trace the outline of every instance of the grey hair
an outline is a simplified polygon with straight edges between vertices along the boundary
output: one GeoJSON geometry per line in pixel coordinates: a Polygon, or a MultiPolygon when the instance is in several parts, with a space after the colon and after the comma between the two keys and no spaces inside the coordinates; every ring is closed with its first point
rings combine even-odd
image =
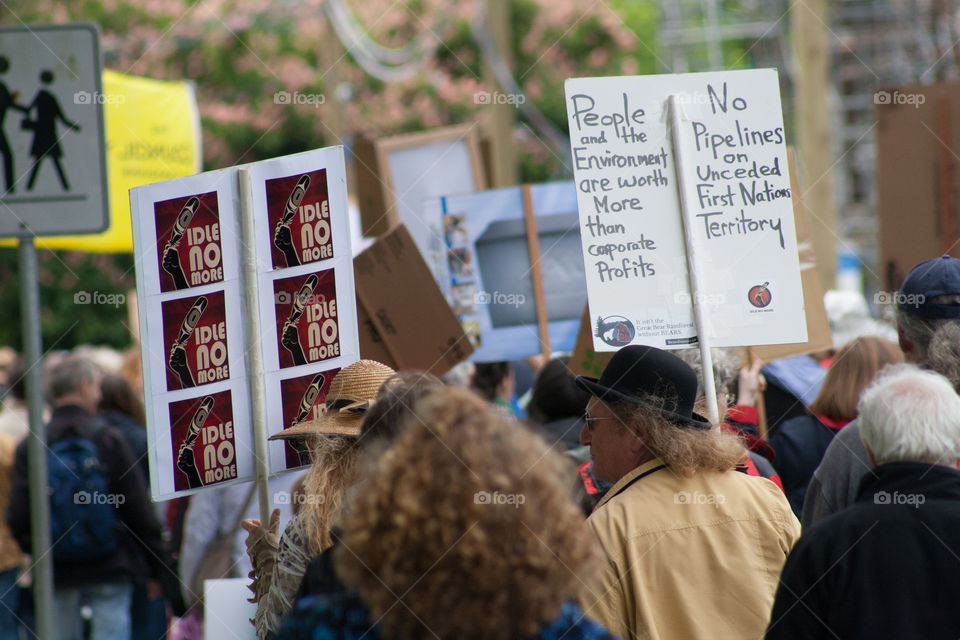
{"type": "Polygon", "coordinates": [[[80,390],[80,388],[85,381],[95,381],[102,373],[100,368],[91,360],[85,357],[74,355],[70,355],[65,357],[51,369],[49,376],[48,393],[50,400],[54,402],[65,396],[80,390]]]}
{"type": "MultiPolygon", "coordinates": [[[[711,348],[711,355],[713,362],[714,381],[717,395],[724,394],[731,385],[738,374],[741,364],[737,350],[733,348],[711,348]]],[[[697,377],[697,397],[704,396],[701,354],[699,348],[681,350],[672,352],[693,369],[697,377]]]]}
{"type": "Polygon", "coordinates": [[[877,464],[902,461],[953,466],[960,457],[960,399],[947,379],[938,373],[923,370],[914,365],[899,364],[886,367],[869,387],[862,394],[858,405],[860,438],[872,453],[877,464]]]}
{"type": "MultiPolygon", "coordinates": [[[[939,319],[925,318],[905,311],[897,306],[896,311],[896,318],[897,326],[905,339],[913,345],[917,355],[916,359],[923,363],[928,363],[931,345],[937,332],[946,327],[960,328],[960,319],[939,319]]],[[[960,305],[960,295],[951,294],[932,297],[924,302],[935,304],[949,304],[960,305]]]]}

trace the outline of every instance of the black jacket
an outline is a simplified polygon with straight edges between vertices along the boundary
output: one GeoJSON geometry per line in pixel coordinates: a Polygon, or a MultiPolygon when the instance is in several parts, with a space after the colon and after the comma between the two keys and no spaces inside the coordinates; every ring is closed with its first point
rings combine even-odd
{"type": "Polygon", "coordinates": [[[945,467],[913,463],[891,463],[876,468],[863,479],[856,503],[806,530],[785,563],[766,636],[767,640],[859,639],[952,639],[960,638],[960,608],[956,603],[960,583],[960,471],[945,467]]]}
{"type": "MultiPolygon", "coordinates": [[[[113,427],[102,428],[95,441],[112,494],[124,495],[123,503],[117,506],[121,541],[115,553],[95,561],[80,563],[54,562],[54,580],[56,589],[108,583],[127,583],[150,576],[165,583],[176,574],[169,571],[172,561],[148,495],[146,483],[125,437],[113,427]]],[[[17,447],[11,481],[11,493],[7,519],[14,536],[23,550],[29,552],[31,546],[27,462],[27,443],[29,436],[17,447]]],[[[62,406],[54,409],[46,429],[48,445],[74,434],[90,434],[96,431],[95,417],[79,406],[62,406]]]]}
{"type": "Polygon", "coordinates": [[[769,443],[775,452],[773,464],[781,479],[784,491],[796,516],[800,517],[805,496],[813,473],[821,461],[827,448],[839,429],[832,428],[813,415],[806,415],[790,419],[781,425],[779,430],[769,438],[769,443]]]}

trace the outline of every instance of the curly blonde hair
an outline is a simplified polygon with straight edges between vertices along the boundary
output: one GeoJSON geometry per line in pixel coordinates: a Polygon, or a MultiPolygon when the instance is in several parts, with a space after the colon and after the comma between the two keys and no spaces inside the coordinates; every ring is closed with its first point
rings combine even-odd
{"type": "Polygon", "coordinates": [[[654,404],[643,405],[616,403],[608,405],[618,419],[619,424],[632,431],[644,444],[651,453],[680,475],[691,476],[698,472],[711,470],[726,471],[735,468],[746,452],[743,442],[739,436],[717,428],[701,429],[676,425],[663,416],[654,404]]]}
{"type": "Polygon", "coordinates": [[[505,640],[531,635],[556,616],[563,602],[575,596],[593,567],[593,551],[580,512],[571,498],[572,467],[537,435],[492,412],[480,398],[463,388],[449,387],[432,393],[418,403],[417,414],[372,471],[362,494],[351,498],[351,510],[344,515],[342,544],[334,552],[336,571],[347,586],[358,592],[390,639],[420,639],[428,637],[505,640]]]}
{"type": "Polygon", "coordinates": [[[308,553],[315,556],[332,545],[331,528],[340,515],[344,492],[352,481],[358,455],[355,437],[327,434],[317,434],[310,443],[309,447],[312,463],[303,480],[302,494],[311,497],[302,501],[298,514],[305,533],[308,553]]]}

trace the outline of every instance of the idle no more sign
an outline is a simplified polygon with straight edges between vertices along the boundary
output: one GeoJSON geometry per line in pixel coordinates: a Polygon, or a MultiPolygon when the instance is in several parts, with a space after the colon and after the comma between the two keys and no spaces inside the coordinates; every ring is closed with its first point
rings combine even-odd
{"type": "Polygon", "coordinates": [[[697,344],[687,266],[687,251],[692,252],[702,287],[697,299],[705,306],[713,346],[726,346],[803,342],[807,338],[777,74],[775,70],[744,71],[567,80],[565,85],[594,347],[598,351],[612,351],[629,344],[646,344],[669,349],[697,344]],[[676,94],[680,107],[679,147],[674,148],[668,126],[667,97],[676,94]],[[691,235],[685,243],[677,177],[683,177],[691,235]]]}
{"type": "MultiPolygon", "coordinates": [[[[150,449],[151,488],[154,499],[164,499],[208,486],[254,478],[250,384],[263,385],[270,434],[312,418],[322,411],[330,380],[340,368],[359,360],[359,351],[342,147],[334,147],[131,189],[135,247],[150,449]],[[240,270],[243,225],[253,225],[256,277],[247,282],[240,270]],[[264,368],[262,381],[249,379],[245,358],[251,348],[260,350],[264,368]],[[255,335],[246,326],[243,306],[256,300],[261,332],[255,335]],[[249,192],[240,179],[241,170],[249,177],[249,192]]],[[[286,441],[269,443],[269,464],[271,473],[309,463],[286,441]]]]}

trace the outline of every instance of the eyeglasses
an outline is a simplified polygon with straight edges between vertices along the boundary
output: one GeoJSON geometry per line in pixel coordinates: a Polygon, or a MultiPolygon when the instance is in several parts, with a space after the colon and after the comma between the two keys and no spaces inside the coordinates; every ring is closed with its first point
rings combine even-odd
{"type": "Polygon", "coordinates": [[[587,427],[593,428],[593,423],[595,422],[612,419],[609,417],[593,417],[587,414],[584,418],[584,422],[587,427]]]}

